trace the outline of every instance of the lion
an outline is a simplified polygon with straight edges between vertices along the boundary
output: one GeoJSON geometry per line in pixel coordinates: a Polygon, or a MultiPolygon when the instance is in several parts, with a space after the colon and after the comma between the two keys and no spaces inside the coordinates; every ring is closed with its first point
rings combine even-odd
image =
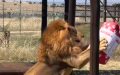
{"type": "MultiPolygon", "coordinates": [[[[56,20],[52,22],[48,25],[48,26],[44,32],[42,36],[42,38],[38,52],[38,59],[37,63],[30,68],[25,74],[26,75],[69,75],[72,70],[72,68],[76,68],[80,69],[82,67],[89,61],[90,55],[90,45],[83,45],[84,43],[85,42],[81,40],[84,38],[82,34],[81,33],[78,37],[78,33],[76,29],[71,25],[65,21],[63,20],[56,20]],[[67,72],[70,71],[69,73],[67,72]]],[[[102,51],[106,49],[107,45],[107,41],[104,39],[100,41],[100,51],[102,51]]]]}

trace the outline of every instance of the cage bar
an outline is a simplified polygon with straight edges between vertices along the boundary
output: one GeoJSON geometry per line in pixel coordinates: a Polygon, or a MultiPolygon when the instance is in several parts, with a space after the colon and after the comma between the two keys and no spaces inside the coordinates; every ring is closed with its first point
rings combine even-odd
{"type": "Polygon", "coordinates": [[[68,22],[73,26],[75,26],[75,14],[76,4],[76,0],[69,0],[69,9],[68,18],[68,22]]]}
{"type": "Polygon", "coordinates": [[[107,21],[106,20],[106,14],[107,4],[107,0],[104,0],[104,13],[103,22],[107,21]]]}
{"type": "Polygon", "coordinates": [[[68,21],[68,17],[69,5],[69,0],[64,0],[65,4],[64,13],[65,11],[64,16],[64,20],[67,21],[68,21]]]}
{"type": "Polygon", "coordinates": [[[42,0],[42,18],[41,31],[41,36],[42,34],[46,28],[47,26],[47,0],[42,0]]]}
{"type": "Polygon", "coordinates": [[[92,0],[90,1],[91,5],[91,18],[90,33],[90,40],[91,44],[90,59],[90,75],[99,75],[99,30],[100,16],[100,1],[98,0],[92,0]]]}

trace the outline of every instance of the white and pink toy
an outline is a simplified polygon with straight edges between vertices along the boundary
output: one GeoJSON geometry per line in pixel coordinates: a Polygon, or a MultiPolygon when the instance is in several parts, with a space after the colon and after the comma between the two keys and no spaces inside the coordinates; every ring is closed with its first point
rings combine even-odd
{"type": "Polygon", "coordinates": [[[110,58],[113,54],[115,50],[120,43],[120,27],[116,21],[107,21],[109,22],[104,22],[100,29],[100,39],[105,38],[108,42],[107,50],[105,51],[101,51],[99,55],[99,63],[102,64],[106,64],[110,58]]]}

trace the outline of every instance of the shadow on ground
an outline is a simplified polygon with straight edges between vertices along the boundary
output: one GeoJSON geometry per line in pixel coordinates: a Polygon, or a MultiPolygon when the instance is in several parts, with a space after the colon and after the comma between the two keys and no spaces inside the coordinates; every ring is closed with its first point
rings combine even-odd
{"type": "MultiPolygon", "coordinates": [[[[120,70],[100,70],[99,73],[99,75],[120,75],[120,70]]],[[[74,70],[71,75],[89,75],[89,71],[87,70],[74,70]]]]}

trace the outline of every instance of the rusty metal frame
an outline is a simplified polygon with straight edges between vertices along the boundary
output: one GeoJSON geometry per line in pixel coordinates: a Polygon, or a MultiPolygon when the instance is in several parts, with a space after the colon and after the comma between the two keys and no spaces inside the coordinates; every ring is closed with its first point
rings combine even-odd
{"type": "Polygon", "coordinates": [[[20,0],[19,5],[19,9],[20,7],[19,12],[20,10],[19,17],[19,21],[20,19],[19,23],[20,29],[20,35],[21,33],[22,29],[21,31],[22,25],[22,15],[21,11],[22,13],[21,9],[22,1],[20,0]]]}
{"type": "Polygon", "coordinates": [[[41,31],[41,35],[42,35],[47,26],[47,0],[42,0],[42,18],[41,31]]]}
{"type": "Polygon", "coordinates": [[[104,0],[104,13],[103,22],[107,21],[106,20],[106,14],[107,4],[107,0],[104,0]]]}
{"type": "Polygon", "coordinates": [[[76,0],[69,0],[69,9],[68,18],[68,22],[71,24],[69,25],[75,26],[75,16],[76,4],[76,0]]]}
{"type": "Polygon", "coordinates": [[[86,10],[87,12],[87,0],[85,0],[85,24],[87,21],[87,15],[86,17],[87,13],[86,10]]]}
{"type": "Polygon", "coordinates": [[[99,31],[100,17],[100,0],[90,0],[91,6],[91,18],[90,33],[90,41],[91,45],[90,58],[90,75],[99,75],[99,31]]]}
{"type": "Polygon", "coordinates": [[[2,8],[3,12],[3,32],[4,30],[4,12],[5,14],[4,4],[5,0],[2,0],[3,4],[3,10],[2,8]]]}
{"type": "Polygon", "coordinates": [[[65,11],[64,16],[64,20],[67,21],[68,21],[68,17],[69,7],[69,0],[64,0],[65,4],[64,13],[65,11]]]}

